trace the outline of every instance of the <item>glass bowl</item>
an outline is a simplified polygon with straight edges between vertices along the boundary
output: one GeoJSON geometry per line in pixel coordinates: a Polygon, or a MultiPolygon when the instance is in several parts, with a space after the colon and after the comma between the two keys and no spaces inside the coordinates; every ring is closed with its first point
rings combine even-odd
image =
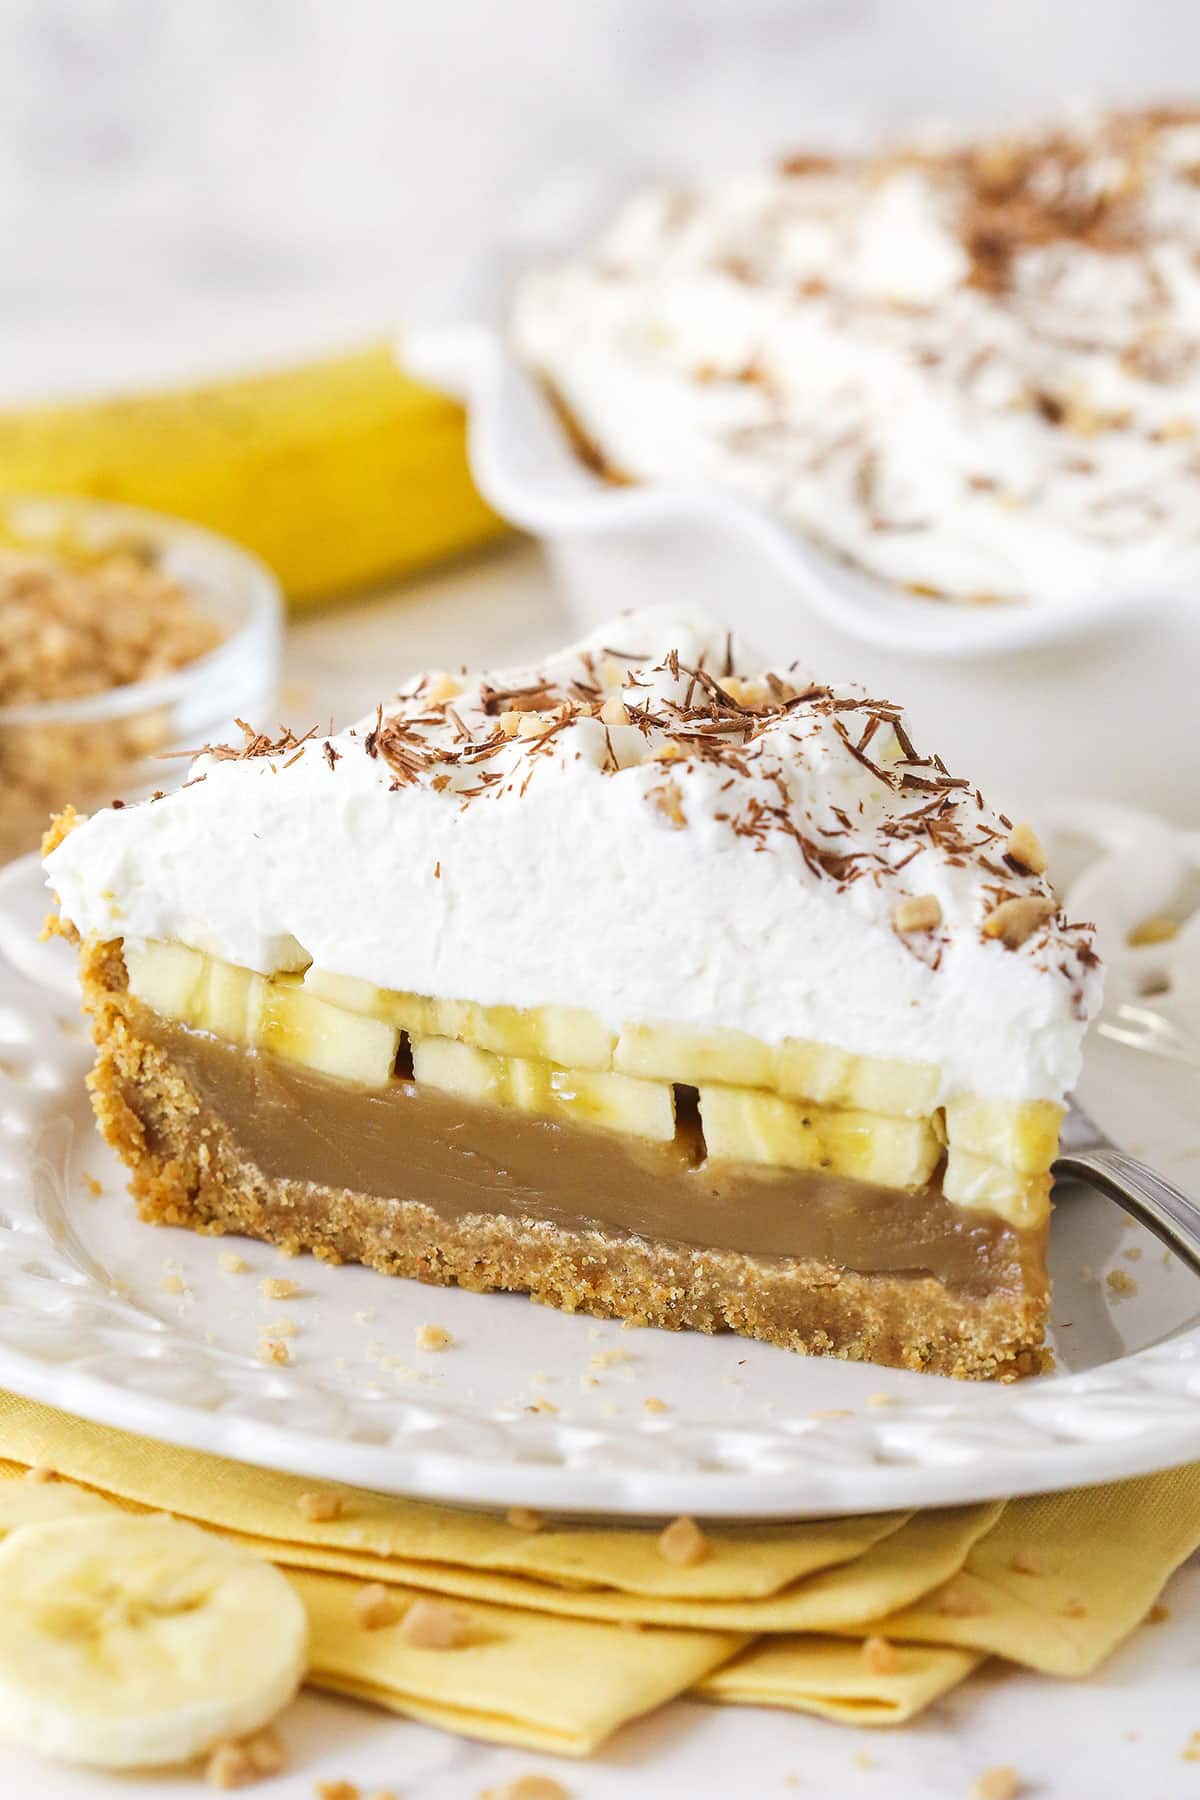
{"type": "Polygon", "coordinates": [[[175,518],[132,507],[83,498],[0,496],[0,544],[72,558],[131,552],[180,584],[199,613],[215,622],[223,636],[215,649],[168,673],[77,698],[0,706],[0,864],[37,845],[51,814],[71,802],[83,812],[117,798],[129,801],[185,780],[188,760],[170,755],[236,734],[235,717],[256,721],[273,716],[279,668],[283,608],[277,582],[266,566],[234,543],[175,518]]]}

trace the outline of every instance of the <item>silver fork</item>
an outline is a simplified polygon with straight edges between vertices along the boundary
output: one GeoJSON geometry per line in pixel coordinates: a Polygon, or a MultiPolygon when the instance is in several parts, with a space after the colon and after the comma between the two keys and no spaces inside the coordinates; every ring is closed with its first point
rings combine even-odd
{"type": "Polygon", "coordinates": [[[1054,1177],[1079,1179],[1101,1190],[1166,1244],[1194,1273],[1200,1275],[1200,1206],[1139,1160],[1117,1149],[1073,1099],[1062,1127],[1060,1153],[1053,1166],[1054,1177]]]}

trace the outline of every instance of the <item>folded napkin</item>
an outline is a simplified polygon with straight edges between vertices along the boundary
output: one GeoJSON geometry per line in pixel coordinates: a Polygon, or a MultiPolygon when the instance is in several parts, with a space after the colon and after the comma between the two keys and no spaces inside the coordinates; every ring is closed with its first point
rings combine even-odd
{"type": "Polygon", "coordinates": [[[285,1568],[308,1609],[312,1632],[312,1680],[464,1734],[559,1753],[586,1754],[622,1723],[687,1690],[714,1701],[782,1706],[861,1724],[900,1724],[967,1676],[985,1655],[997,1654],[1052,1674],[1085,1674],[1140,1621],[1171,1571],[1200,1543],[1200,1465],[1141,1480],[1044,1499],[784,1525],[706,1527],[703,1560],[676,1562],[660,1553],[657,1529],[543,1524],[399,1499],[261,1470],[94,1425],[0,1393],[0,1533],[9,1526],[2,1482],[36,1465],[73,1484],[120,1505],[171,1511],[225,1533],[285,1568]],[[456,1610],[465,1641],[450,1650],[421,1647],[393,1624],[369,1629],[360,1610],[363,1583],[380,1583],[397,1622],[414,1602],[437,1596],[456,1610]]]}

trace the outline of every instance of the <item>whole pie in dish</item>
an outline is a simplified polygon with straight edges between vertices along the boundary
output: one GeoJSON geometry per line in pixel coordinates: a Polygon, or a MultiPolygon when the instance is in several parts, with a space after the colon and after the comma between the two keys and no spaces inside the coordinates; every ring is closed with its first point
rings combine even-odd
{"type": "Polygon", "coordinates": [[[1195,505],[1200,398],[1195,319],[1200,243],[1200,108],[1162,108],[1061,119],[1042,131],[884,147],[859,155],[804,154],[729,176],[639,190],[590,244],[526,274],[516,291],[511,330],[516,351],[547,385],[585,459],[613,480],[708,486],[746,499],[871,575],[936,600],[1080,602],[1116,592],[1194,594],[1200,574],[1195,505]]]}
{"type": "Polygon", "coordinates": [[[1038,1369],[1050,1295],[1045,1256],[1058,1125],[1100,982],[1089,927],[1065,921],[1047,884],[1039,842],[919,748],[897,705],[789,668],[763,672],[736,638],[702,619],[656,610],[626,617],[538,667],[500,674],[423,675],[349,731],[261,736],[206,750],[176,794],[55,824],[45,863],[63,922],[80,937],[84,991],[95,1029],[94,1106],[146,1219],[250,1236],[426,1281],[525,1291],[557,1307],[674,1328],[731,1329],[783,1347],[963,1376],[1007,1378],[1038,1369]]]}

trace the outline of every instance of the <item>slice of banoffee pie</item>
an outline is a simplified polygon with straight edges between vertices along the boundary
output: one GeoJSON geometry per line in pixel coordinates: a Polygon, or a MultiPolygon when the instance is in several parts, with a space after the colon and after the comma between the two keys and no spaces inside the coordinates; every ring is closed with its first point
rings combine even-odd
{"type": "Polygon", "coordinates": [[[735,638],[702,619],[657,610],[621,618],[577,647],[516,673],[421,676],[361,724],[333,736],[256,736],[202,752],[181,791],[53,827],[45,865],[65,923],[81,937],[83,985],[99,1048],[91,1086],[101,1129],[126,1162],[145,1219],[255,1237],[425,1281],[525,1291],[553,1306],[674,1328],[731,1329],[784,1347],[970,1377],[1008,1377],[1037,1369],[1050,1297],[1045,1256],[1058,1125],[1100,983],[1089,927],[1066,923],[1047,884],[1039,841],[919,748],[895,704],[788,669],[762,671],[735,638]]]}

